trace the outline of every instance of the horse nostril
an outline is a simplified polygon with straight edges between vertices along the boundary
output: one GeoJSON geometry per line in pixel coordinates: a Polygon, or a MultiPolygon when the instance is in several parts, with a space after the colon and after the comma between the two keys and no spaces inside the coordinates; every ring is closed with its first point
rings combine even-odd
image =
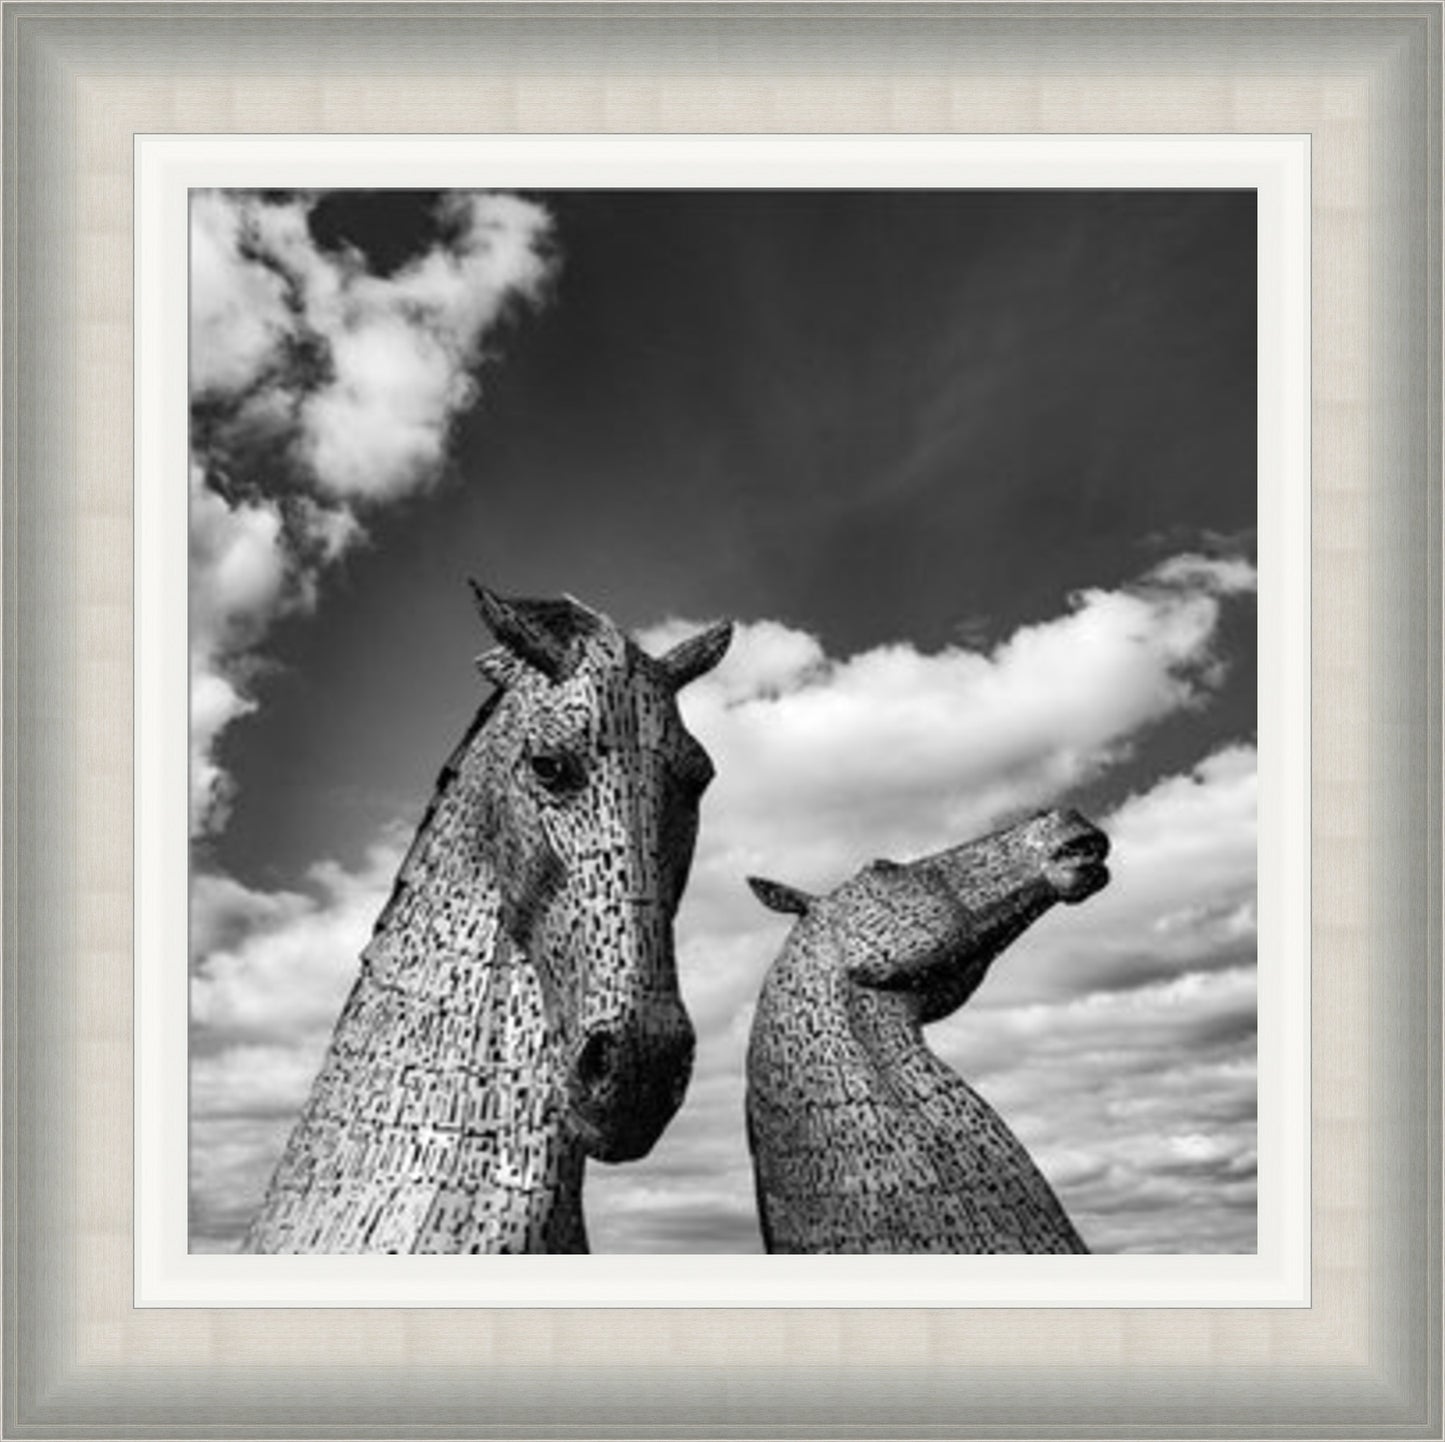
{"type": "Polygon", "coordinates": [[[1055,848],[1052,858],[1061,860],[1101,861],[1109,854],[1109,842],[1105,834],[1092,827],[1075,834],[1055,848]]]}
{"type": "Polygon", "coordinates": [[[614,1069],[618,1044],[613,1036],[606,1032],[596,1032],[588,1037],[577,1057],[576,1066],[576,1078],[583,1088],[591,1090],[605,1083],[614,1069]]]}

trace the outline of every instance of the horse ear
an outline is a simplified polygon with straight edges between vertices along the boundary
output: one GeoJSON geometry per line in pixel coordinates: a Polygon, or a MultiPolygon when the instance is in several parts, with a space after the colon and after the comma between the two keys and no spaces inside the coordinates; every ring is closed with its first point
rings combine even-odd
{"type": "Polygon", "coordinates": [[[816,899],[803,891],[781,883],[758,877],[747,877],[747,883],[760,902],[770,910],[786,914],[806,915],[816,899]]]}
{"type": "Polygon", "coordinates": [[[716,624],[680,643],[659,659],[670,678],[675,691],[716,667],[728,648],[732,637],[732,622],[726,621],[716,624]]]}
{"type": "Polygon", "coordinates": [[[484,622],[499,642],[518,658],[526,662],[553,681],[561,680],[567,672],[568,653],[566,645],[532,616],[524,606],[509,601],[491,592],[474,580],[469,580],[476,604],[484,622]]]}

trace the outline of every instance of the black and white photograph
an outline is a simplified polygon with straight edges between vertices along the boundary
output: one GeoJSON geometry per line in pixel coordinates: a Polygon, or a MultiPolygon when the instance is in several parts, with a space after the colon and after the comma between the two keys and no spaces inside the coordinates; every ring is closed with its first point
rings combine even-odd
{"type": "Polygon", "coordinates": [[[1257,1243],[1257,213],[1252,189],[914,189],[910,190],[191,190],[189,206],[189,1246],[192,1253],[1254,1254],[1257,1243]]]}

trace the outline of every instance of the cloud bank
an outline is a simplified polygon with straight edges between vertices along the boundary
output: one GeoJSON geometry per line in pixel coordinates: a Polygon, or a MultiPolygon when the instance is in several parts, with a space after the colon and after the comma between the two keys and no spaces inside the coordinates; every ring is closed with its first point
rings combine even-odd
{"type": "MultiPolygon", "coordinates": [[[[649,1159],[626,1167],[589,1169],[588,1211],[596,1251],[759,1250],[742,1122],[743,1061],[752,1003],[788,925],[753,901],[741,878],[756,871],[807,887],[831,887],[873,856],[911,857],[972,836],[1022,811],[1052,803],[1121,762],[1148,727],[1206,702],[1224,673],[1216,642],[1222,609],[1255,586],[1248,563],[1181,554],[1124,588],[1080,592],[1059,615],[1020,629],[992,650],[959,646],[928,654],[904,643],[831,659],[814,637],[772,619],[741,626],[724,664],[681,694],[685,718],[718,765],[678,931],[681,986],[700,1035],[695,1076],[685,1106],[649,1159]]],[[[931,1043],[996,1105],[1037,1154],[1095,1250],[1220,1251],[1253,1249],[1255,753],[1244,741],[1205,755],[1189,773],[1164,778],[1101,819],[1114,841],[1112,886],[1084,907],[1051,914],[1004,956],[968,1008],[931,1031],[931,1043]]],[[[312,1079],[371,921],[384,900],[400,848],[393,836],[356,875],[319,867],[304,893],[260,894],[220,881],[198,899],[193,1036],[193,1247],[232,1246],[254,1207],[312,1079]]],[[[669,621],[642,638],[655,651],[694,628],[669,621]]]]}
{"type": "Polygon", "coordinates": [[[510,194],[450,192],[437,205],[435,244],[389,276],[376,275],[358,250],[322,250],[310,232],[311,196],[274,199],[247,192],[194,193],[191,204],[190,333],[191,823],[193,836],[217,830],[225,821],[230,785],[217,750],[226,727],[256,708],[255,680],[265,665],[256,650],[278,616],[313,607],[324,571],[364,538],[367,513],[427,490],[441,478],[452,422],[475,401],[488,337],[518,303],[539,301],[551,274],[549,215],[539,206],[510,194]]]}

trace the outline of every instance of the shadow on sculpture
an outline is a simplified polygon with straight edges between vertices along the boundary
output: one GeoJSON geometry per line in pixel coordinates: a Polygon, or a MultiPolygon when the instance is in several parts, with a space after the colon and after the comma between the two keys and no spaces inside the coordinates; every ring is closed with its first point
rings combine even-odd
{"type": "Polygon", "coordinates": [[[765,906],[800,917],[764,982],[753,1022],[748,1058],[747,1122],[764,1243],[770,1253],[1075,1253],[1088,1251],[1045,1178],[1000,1116],[924,1044],[922,1026],[952,1014],[977,989],[993,959],[1057,902],[1079,903],[1107,884],[1107,838],[1076,812],[1056,810],[948,851],[905,864],[878,860],[828,895],[813,897],[774,882],[749,879],[765,906]]]}
{"type": "Polygon", "coordinates": [[[717,663],[729,645],[730,626],[716,625],[658,659],[648,658],[607,619],[574,601],[505,601],[473,583],[479,610],[500,644],[476,663],[495,687],[446,765],[369,943],[314,1087],[242,1247],[248,1252],[579,1252],[588,1250],[580,1200],[586,1156],[621,1162],[647,1154],[676,1111],[689,1080],[695,1036],[677,991],[672,921],[691,867],[700,798],[713,773],[709,758],[679,719],[674,693],[717,663]]]}

